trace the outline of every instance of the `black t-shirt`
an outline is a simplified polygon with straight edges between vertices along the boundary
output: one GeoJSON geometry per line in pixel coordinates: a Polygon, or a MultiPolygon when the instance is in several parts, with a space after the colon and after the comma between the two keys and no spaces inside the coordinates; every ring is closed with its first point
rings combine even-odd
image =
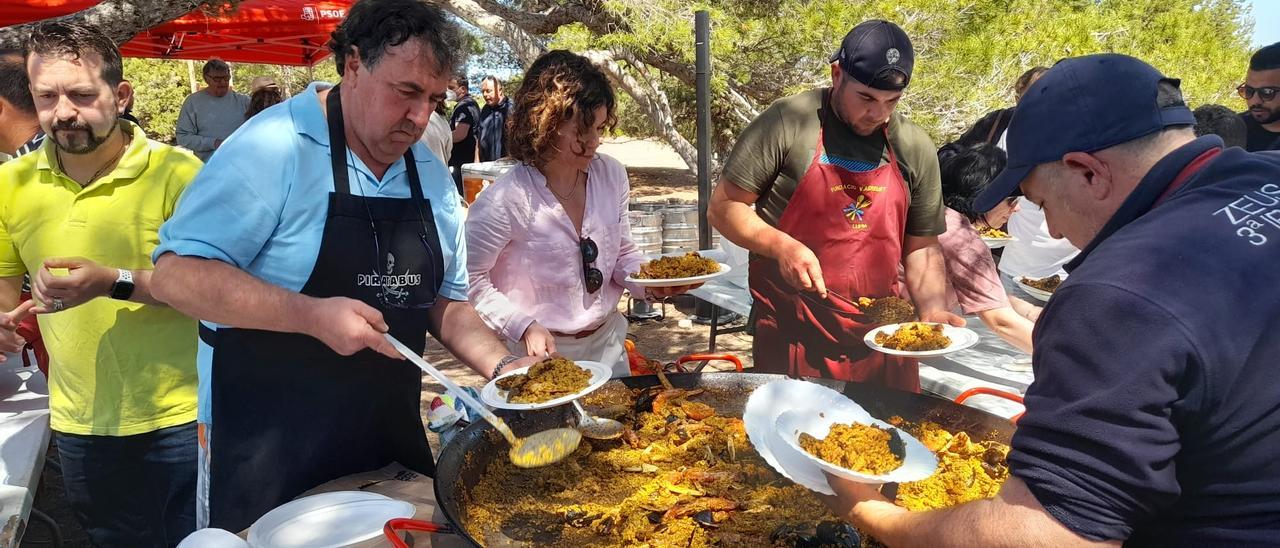
{"type": "Polygon", "coordinates": [[[1280,133],[1269,131],[1260,125],[1248,111],[1240,114],[1245,124],[1247,132],[1246,145],[1246,150],[1252,152],[1274,150],[1280,150],[1280,133]]]}
{"type": "Polygon", "coordinates": [[[452,129],[456,129],[459,124],[469,124],[468,136],[461,141],[455,143],[448,164],[452,166],[462,166],[463,164],[475,162],[475,154],[480,115],[480,110],[477,103],[470,95],[458,101],[452,114],[450,122],[452,129]]]}

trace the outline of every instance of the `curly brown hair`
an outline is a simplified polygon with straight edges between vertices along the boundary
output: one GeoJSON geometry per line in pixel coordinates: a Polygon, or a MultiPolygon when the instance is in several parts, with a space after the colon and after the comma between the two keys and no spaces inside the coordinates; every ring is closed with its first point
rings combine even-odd
{"type": "Polygon", "coordinates": [[[605,74],[587,58],[564,50],[553,50],[539,57],[531,66],[514,98],[513,113],[507,124],[507,151],[514,159],[536,166],[542,166],[551,161],[558,152],[554,142],[557,128],[563,122],[571,119],[575,113],[584,113],[578,119],[579,146],[585,151],[586,145],[582,138],[591,131],[594,120],[590,120],[590,114],[603,105],[606,109],[606,127],[611,131],[617,124],[615,92],[605,74]]]}

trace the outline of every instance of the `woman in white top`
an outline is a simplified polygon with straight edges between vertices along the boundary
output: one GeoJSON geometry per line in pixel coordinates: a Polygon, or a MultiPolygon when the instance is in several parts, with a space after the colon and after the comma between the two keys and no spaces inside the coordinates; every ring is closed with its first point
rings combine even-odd
{"type": "Polygon", "coordinates": [[[612,368],[615,377],[630,374],[623,343],[628,322],[617,310],[624,288],[637,297],[664,297],[682,292],[686,288],[650,290],[625,281],[645,260],[632,240],[628,221],[629,185],[625,168],[613,158],[595,153],[603,133],[615,124],[615,95],[605,75],[586,58],[566,51],[551,51],[534,62],[515,97],[513,116],[508,128],[508,153],[520,163],[485,190],[471,207],[466,224],[470,300],[485,321],[506,338],[513,352],[540,355],[558,353],[572,359],[598,361],[612,368]]]}

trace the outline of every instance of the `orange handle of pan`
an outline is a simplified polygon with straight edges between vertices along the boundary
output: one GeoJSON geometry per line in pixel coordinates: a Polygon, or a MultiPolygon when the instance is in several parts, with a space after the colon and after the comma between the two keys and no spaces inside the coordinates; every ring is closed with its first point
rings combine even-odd
{"type": "MultiPolygon", "coordinates": [[[[1024,404],[1023,397],[1016,394],[988,387],[977,387],[965,391],[957,396],[953,401],[957,404],[961,404],[972,396],[979,395],[990,395],[1013,401],[1020,404],[1024,404]]],[[[1010,419],[1012,423],[1016,425],[1018,421],[1025,412],[1015,415],[1010,419]]]]}
{"type": "MultiPolygon", "coordinates": [[[[680,357],[676,362],[679,367],[686,363],[693,362],[726,361],[733,363],[737,372],[743,372],[743,366],[739,358],[730,354],[694,354],[680,357]]],[[[695,372],[700,371],[706,365],[705,363],[695,368],[695,372]]]]}
{"type": "Polygon", "coordinates": [[[396,518],[386,522],[383,530],[384,534],[391,542],[395,548],[409,548],[397,533],[400,531],[413,531],[448,534],[454,534],[455,532],[452,526],[447,524],[440,524],[424,521],[405,518],[396,518]]]}

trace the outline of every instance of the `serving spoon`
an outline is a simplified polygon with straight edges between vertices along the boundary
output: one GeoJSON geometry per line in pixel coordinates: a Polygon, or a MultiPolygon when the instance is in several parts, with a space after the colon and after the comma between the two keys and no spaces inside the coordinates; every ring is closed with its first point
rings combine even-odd
{"type": "Polygon", "coordinates": [[[387,332],[384,337],[395,347],[397,351],[439,382],[451,393],[472,408],[480,412],[483,418],[502,434],[511,446],[509,457],[513,464],[522,468],[535,468],[559,462],[575,451],[580,443],[582,435],[578,430],[567,428],[556,428],[539,432],[524,438],[517,437],[506,423],[423,358],[411,350],[387,332]]]}
{"type": "Polygon", "coordinates": [[[593,416],[587,413],[577,400],[571,402],[581,418],[577,426],[581,434],[589,438],[603,440],[616,439],[622,435],[625,427],[621,422],[607,418],[593,416]]]}

